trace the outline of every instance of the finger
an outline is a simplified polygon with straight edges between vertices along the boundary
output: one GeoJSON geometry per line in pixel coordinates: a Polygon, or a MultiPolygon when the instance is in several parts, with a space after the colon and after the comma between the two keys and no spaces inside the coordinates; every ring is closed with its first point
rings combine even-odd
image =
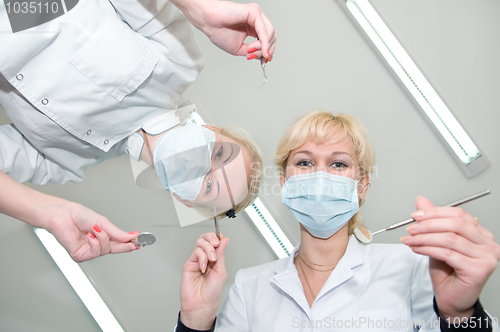
{"type": "Polygon", "coordinates": [[[419,195],[416,199],[416,206],[417,210],[421,210],[431,208],[435,206],[427,198],[420,196],[419,195]]]}
{"type": "Polygon", "coordinates": [[[441,218],[437,219],[431,219],[418,222],[406,227],[409,233],[414,236],[419,234],[436,233],[438,234],[443,233],[452,233],[457,234],[457,236],[463,237],[472,242],[478,244],[483,244],[486,240],[483,234],[473,225],[467,221],[460,218],[441,218]]]}
{"type": "Polygon", "coordinates": [[[94,234],[96,238],[99,242],[100,243],[101,251],[100,255],[105,255],[109,253],[110,253],[110,240],[108,234],[102,230],[98,224],[95,224],[92,229],[92,233],[94,234]]]}
{"type": "Polygon", "coordinates": [[[111,241],[110,244],[110,253],[114,254],[121,253],[125,253],[137,250],[141,248],[141,246],[137,246],[134,244],[130,242],[126,243],[117,242],[115,241],[111,241]]]}
{"type": "Polygon", "coordinates": [[[217,255],[218,259],[216,263],[214,264],[214,268],[223,278],[227,278],[227,273],[225,265],[225,249],[229,241],[229,238],[225,238],[221,236],[221,243],[219,247],[216,250],[217,255]]]}
{"type": "Polygon", "coordinates": [[[259,40],[261,44],[261,50],[264,57],[269,58],[269,42],[274,34],[274,29],[267,18],[261,10],[259,6],[254,4],[249,4],[249,6],[255,7],[250,10],[254,13],[253,17],[249,17],[250,19],[249,24],[254,26],[255,31],[259,40]],[[270,25],[269,29],[266,24],[266,20],[270,25]]]}
{"type": "MultiPolygon", "coordinates": [[[[251,54],[253,53],[261,50],[261,44],[259,40],[252,42],[247,45],[247,54],[251,54]]],[[[260,51],[259,54],[261,53],[260,51]]]]}
{"type": "Polygon", "coordinates": [[[206,272],[208,261],[209,261],[207,256],[205,252],[200,248],[196,248],[193,253],[192,258],[191,260],[198,263],[198,267],[201,272],[204,273],[206,272]]]}
{"type": "Polygon", "coordinates": [[[111,239],[120,242],[124,243],[129,242],[133,239],[137,238],[137,236],[139,233],[138,231],[130,232],[126,232],[122,230],[109,221],[107,218],[103,217],[101,220],[101,226],[100,226],[107,234],[111,239]]]}
{"type": "Polygon", "coordinates": [[[418,254],[424,255],[445,263],[455,270],[458,275],[465,276],[475,276],[473,280],[482,280],[482,285],[490,274],[495,270],[497,263],[492,257],[485,257],[484,259],[470,258],[450,249],[437,247],[419,246],[411,247],[412,251],[418,254]]]}
{"type": "Polygon", "coordinates": [[[481,225],[479,224],[478,223],[476,227],[480,233],[484,235],[485,237],[485,238],[493,242],[494,242],[494,238],[493,234],[481,225]]]}
{"type": "Polygon", "coordinates": [[[213,244],[212,243],[207,241],[207,239],[203,238],[199,238],[196,243],[196,250],[200,249],[203,250],[210,261],[215,262],[217,259],[216,251],[213,244]]]}
{"type": "MultiPolygon", "coordinates": [[[[219,245],[219,241],[215,233],[211,232],[201,235],[200,238],[197,240],[203,239],[207,242],[211,243],[213,247],[218,247],[219,245]]],[[[197,245],[196,243],[195,247],[196,249],[196,245],[197,245]]]]}
{"type": "Polygon", "coordinates": [[[276,35],[271,42],[270,53],[270,57],[269,61],[272,61],[273,60],[276,44],[275,45],[277,38],[276,40],[276,35]]]}
{"type": "Polygon", "coordinates": [[[451,232],[445,233],[436,233],[420,234],[413,236],[403,236],[401,239],[404,244],[410,246],[417,246],[436,247],[450,249],[463,255],[473,258],[481,258],[485,254],[482,247],[475,244],[461,236],[451,232]]]}
{"type": "Polygon", "coordinates": [[[436,247],[428,246],[414,246],[410,247],[412,251],[418,254],[427,256],[440,261],[444,262],[454,269],[454,270],[461,271],[467,266],[472,266],[470,265],[474,263],[475,259],[465,256],[451,249],[447,248],[436,247]]]}
{"type": "Polygon", "coordinates": [[[90,233],[87,233],[87,245],[83,245],[79,248],[75,254],[75,256],[82,257],[80,258],[82,259],[78,261],[84,261],[92,259],[100,256],[101,254],[101,245],[99,241],[92,232],[88,232],[90,233]]]}

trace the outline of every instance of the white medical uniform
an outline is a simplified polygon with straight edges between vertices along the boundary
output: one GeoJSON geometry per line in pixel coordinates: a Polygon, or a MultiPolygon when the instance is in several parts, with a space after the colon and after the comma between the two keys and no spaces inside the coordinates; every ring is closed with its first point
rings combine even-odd
{"type": "Polygon", "coordinates": [[[176,109],[182,93],[196,78],[203,65],[202,57],[189,22],[174,5],[166,1],[115,0],[80,0],[76,6],[65,14],[40,26],[12,34],[4,4],[0,4],[0,105],[13,123],[0,127],[0,169],[20,182],[29,181],[35,184],[81,182],[85,170],[105,160],[127,154],[137,161],[142,143],[134,132],[148,123],[158,132],[167,130],[179,123],[172,111],[176,109]],[[166,120],[161,126],[157,122],[166,120]]]}
{"type": "Polygon", "coordinates": [[[420,327],[422,331],[440,331],[438,319],[433,309],[433,293],[428,268],[428,258],[415,254],[405,245],[379,244],[361,245],[351,236],[345,253],[317,296],[312,306],[309,307],[293,258],[297,255],[300,244],[296,247],[290,257],[259,266],[241,270],[237,273],[235,282],[216,322],[216,331],[228,331],[232,332],[247,331],[345,331],[413,331],[420,327]]]}

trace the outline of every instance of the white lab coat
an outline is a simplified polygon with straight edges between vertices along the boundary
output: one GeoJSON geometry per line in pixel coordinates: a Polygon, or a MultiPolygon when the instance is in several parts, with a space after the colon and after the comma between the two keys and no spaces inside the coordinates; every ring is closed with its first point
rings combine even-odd
{"type": "Polygon", "coordinates": [[[352,236],[345,253],[319,293],[311,308],[308,304],[293,259],[296,255],[300,245],[296,247],[290,257],[259,266],[241,270],[237,273],[235,282],[217,320],[216,331],[228,331],[232,332],[247,331],[331,331],[335,330],[352,331],[413,331],[420,327],[422,331],[439,331],[439,320],[433,309],[433,293],[428,268],[428,258],[415,254],[405,245],[381,244],[360,245],[352,236]]]}
{"type": "MultiPolygon", "coordinates": [[[[133,133],[147,122],[176,109],[181,94],[196,78],[203,65],[202,57],[190,25],[182,13],[169,1],[115,0],[80,0],[77,5],[65,14],[40,26],[14,33],[10,31],[7,7],[0,3],[0,104],[13,123],[0,127],[0,169],[20,182],[29,181],[36,184],[75,182],[82,182],[84,171],[104,160],[117,157],[127,153],[137,160],[140,148],[132,153],[126,139],[131,135],[135,138],[133,147],[141,146],[133,133]]],[[[174,121],[164,125],[164,131],[179,123],[174,121]]]]}

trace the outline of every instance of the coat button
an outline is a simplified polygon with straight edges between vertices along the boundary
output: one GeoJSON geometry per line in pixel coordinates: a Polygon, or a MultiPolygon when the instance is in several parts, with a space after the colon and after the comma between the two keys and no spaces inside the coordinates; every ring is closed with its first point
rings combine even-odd
{"type": "Polygon", "coordinates": [[[50,101],[46,98],[45,98],[41,100],[41,102],[43,105],[47,105],[49,102],[50,101]]]}
{"type": "Polygon", "coordinates": [[[106,145],[110,142],[109,141],[107,138],[104,142],[105,146],[106,145]]]}
{"type": "Polygon", "coordinates": [[[90,129],[87,131],[87,135],[90,135],[91,134],[91,130],[90,129]]]}
{"type": "Polygon", "coordinates": [[[16,77],[16,79],[20,81],[23,80],[24,76],[21,74],[17,74],[16,77]]]}

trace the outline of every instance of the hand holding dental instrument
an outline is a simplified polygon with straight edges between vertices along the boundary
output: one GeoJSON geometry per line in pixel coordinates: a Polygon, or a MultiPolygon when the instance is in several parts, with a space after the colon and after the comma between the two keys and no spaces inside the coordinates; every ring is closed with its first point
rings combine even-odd
{"type": "MultiPolygon", "coordinates": [[[[354,234],[356,238],[359,242],[366,243],[370,243],[372,240],[374,235],[387,231],[391,230],[396,229],[409,224],[415,222],[415,219],[409,218],[402,221],[398,222],[378,231],[371,233],[370,230],[363,226],[359,226],[354,230],[354,234]]],[[[471,201],[484,196],[490,194],[490,190],[485,190],[445,205],[447,207],[455,207],[471,201]]]]}

